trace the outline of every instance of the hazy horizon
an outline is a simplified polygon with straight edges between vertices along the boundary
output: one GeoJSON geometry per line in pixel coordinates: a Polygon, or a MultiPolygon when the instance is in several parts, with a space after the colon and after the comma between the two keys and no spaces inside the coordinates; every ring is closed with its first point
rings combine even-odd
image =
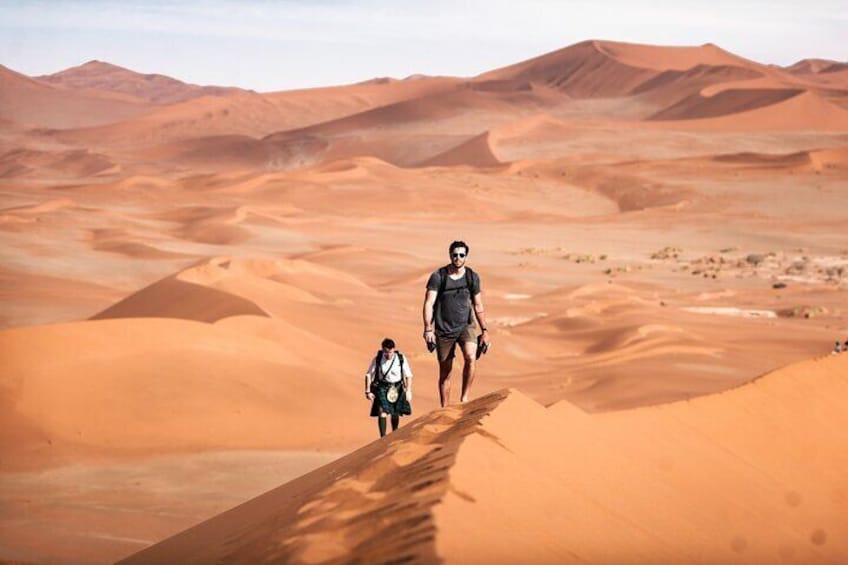
{"type": "Polygon", "coordinates": [[[391,3],[386,0],[305,2],[301,0],[191,3],[156,2],[121,4],[105,0],[91,1],[27,2],[0,0],[5,15],[0,23],[0,63],[30,76],[54,73],[96,59],[144,73],[159,73],[192,83],[231,86],[267,91],[345,84],[385,76],[401,78],[414,74],[472,76],[590,39],[666,45],[696,45],[711,43],[754,61],[785,66],[805,58],[848,59],[840,33],[848,23],[848,8],[837,1],[827,0],[801,13],[788,2],[749,2],[742,4],[717,1],[705,7],[691,0],[661,2],[648,11],[621,1],[603,2],[533,0],[518,10],[507,2],[472,1],[459,5],[438,1],[424,5],[391,3]]]}

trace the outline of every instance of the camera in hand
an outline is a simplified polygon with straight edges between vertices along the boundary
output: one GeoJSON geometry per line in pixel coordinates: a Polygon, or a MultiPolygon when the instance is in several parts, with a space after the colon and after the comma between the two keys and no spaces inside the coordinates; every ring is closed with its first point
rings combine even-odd
{"type": "Polygon", "coordinates": [[[427,342],[427,347],[428,351],[432,353],[436,348],[436,343],[434,342],[427,342]]]}
{"type": "Polygon", "coordinates": [[[477,346],[476,359],[480,359],[481,355],[486,354],[488,350],[489,344],[482,342],[483,335],[481,334],[477,336],[477,346]]]}

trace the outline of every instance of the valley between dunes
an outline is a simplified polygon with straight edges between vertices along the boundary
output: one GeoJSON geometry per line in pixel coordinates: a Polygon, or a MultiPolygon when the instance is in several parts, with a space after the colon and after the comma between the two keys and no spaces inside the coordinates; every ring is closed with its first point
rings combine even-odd
{"type": "Polygon", "coordinates": [[[29,77],[0,66],[0,407],[0,561],[98,563],[129,557],[137,562],[336,562],[354,560],[588,562],[833,563],[848,561],[848,470],[845,416],[848,354],[829,356],[835,340],[848,340],[848,76],[844,62],[808,60],[786,68],[760,64],[713,46],[671,47],[588,41],[474,77],[383,78],[339,87],[267,93],[154,78],[96,61],[45,77],[29,77]],[[469,265],[480,275],[493,346],[479,364],[471,403],[438,410],[437,363],[421,341],[421,307],[427,277],[444,263],[451,240],[469,242],[469,265]],[[393,337],[414,371],[414,416],[380,442],[362,393],[362,375],[384,336],[393,337]],[[357,526],[366,515],[380,524],[365,537],[357,526]],[[397,555],[383,553],[386,538],[397,541],[397,555]]]}

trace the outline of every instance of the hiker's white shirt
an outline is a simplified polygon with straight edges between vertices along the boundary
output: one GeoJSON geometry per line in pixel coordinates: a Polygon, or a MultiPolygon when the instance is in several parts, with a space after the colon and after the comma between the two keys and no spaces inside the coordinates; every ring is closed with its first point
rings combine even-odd
{"type": "MultiPolygon", "coordinates": [[[[400,357],[396,352],[391,361],[388,361],[384,359],[381,364],[381,371],[384,376],[385,380],[391,383],[396,383],[402,381],[400,357]]],[[[408,358],[404,357],[403,366],[403,375],[412,380],[413,375],[410,367],[408,358]]],[[[372,380],[375,378],[376,360],[376,355],[371,361],[367,374],[372,380]]]]}

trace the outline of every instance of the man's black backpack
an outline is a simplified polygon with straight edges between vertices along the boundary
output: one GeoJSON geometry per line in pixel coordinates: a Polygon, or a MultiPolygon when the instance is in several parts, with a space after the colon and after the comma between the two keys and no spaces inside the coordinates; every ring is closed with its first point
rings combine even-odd
{"type": "MultiPolygon", "coordinates": [[[[439,303],[441,298],[446,290],[448,275],[448,266],[443,266],[438,270],[440,281],[438,292],[434,306],[434,311],[438,312],[439,303]]],[[[466,266],[464,279],[465,281],[465,289],[469,290],[471,300],[479,291],[474,282],[474,273],[472,269],[466,266]]],[[[473,322],[473,307],[469,312],[469,324],[473,322]]],[[[456,292],[463,290],[463,287],[458,287],[449,290],[456,292]]]]}
{"type": "MultiPolygon", "coordinates": [[[[472,269],[466,266],[465,269],[465,278],[466,288],[468,289],[472,298],[479,292],[474,283],[474,273],[472,269]]],[[[438,292],[437,299],[445,292],[448,278],[448,267],[444,266],[438,270],[440,281],[438,292]]],[[[463,290],[459,287],[451,290],[456,291],[463,290]]]]}

